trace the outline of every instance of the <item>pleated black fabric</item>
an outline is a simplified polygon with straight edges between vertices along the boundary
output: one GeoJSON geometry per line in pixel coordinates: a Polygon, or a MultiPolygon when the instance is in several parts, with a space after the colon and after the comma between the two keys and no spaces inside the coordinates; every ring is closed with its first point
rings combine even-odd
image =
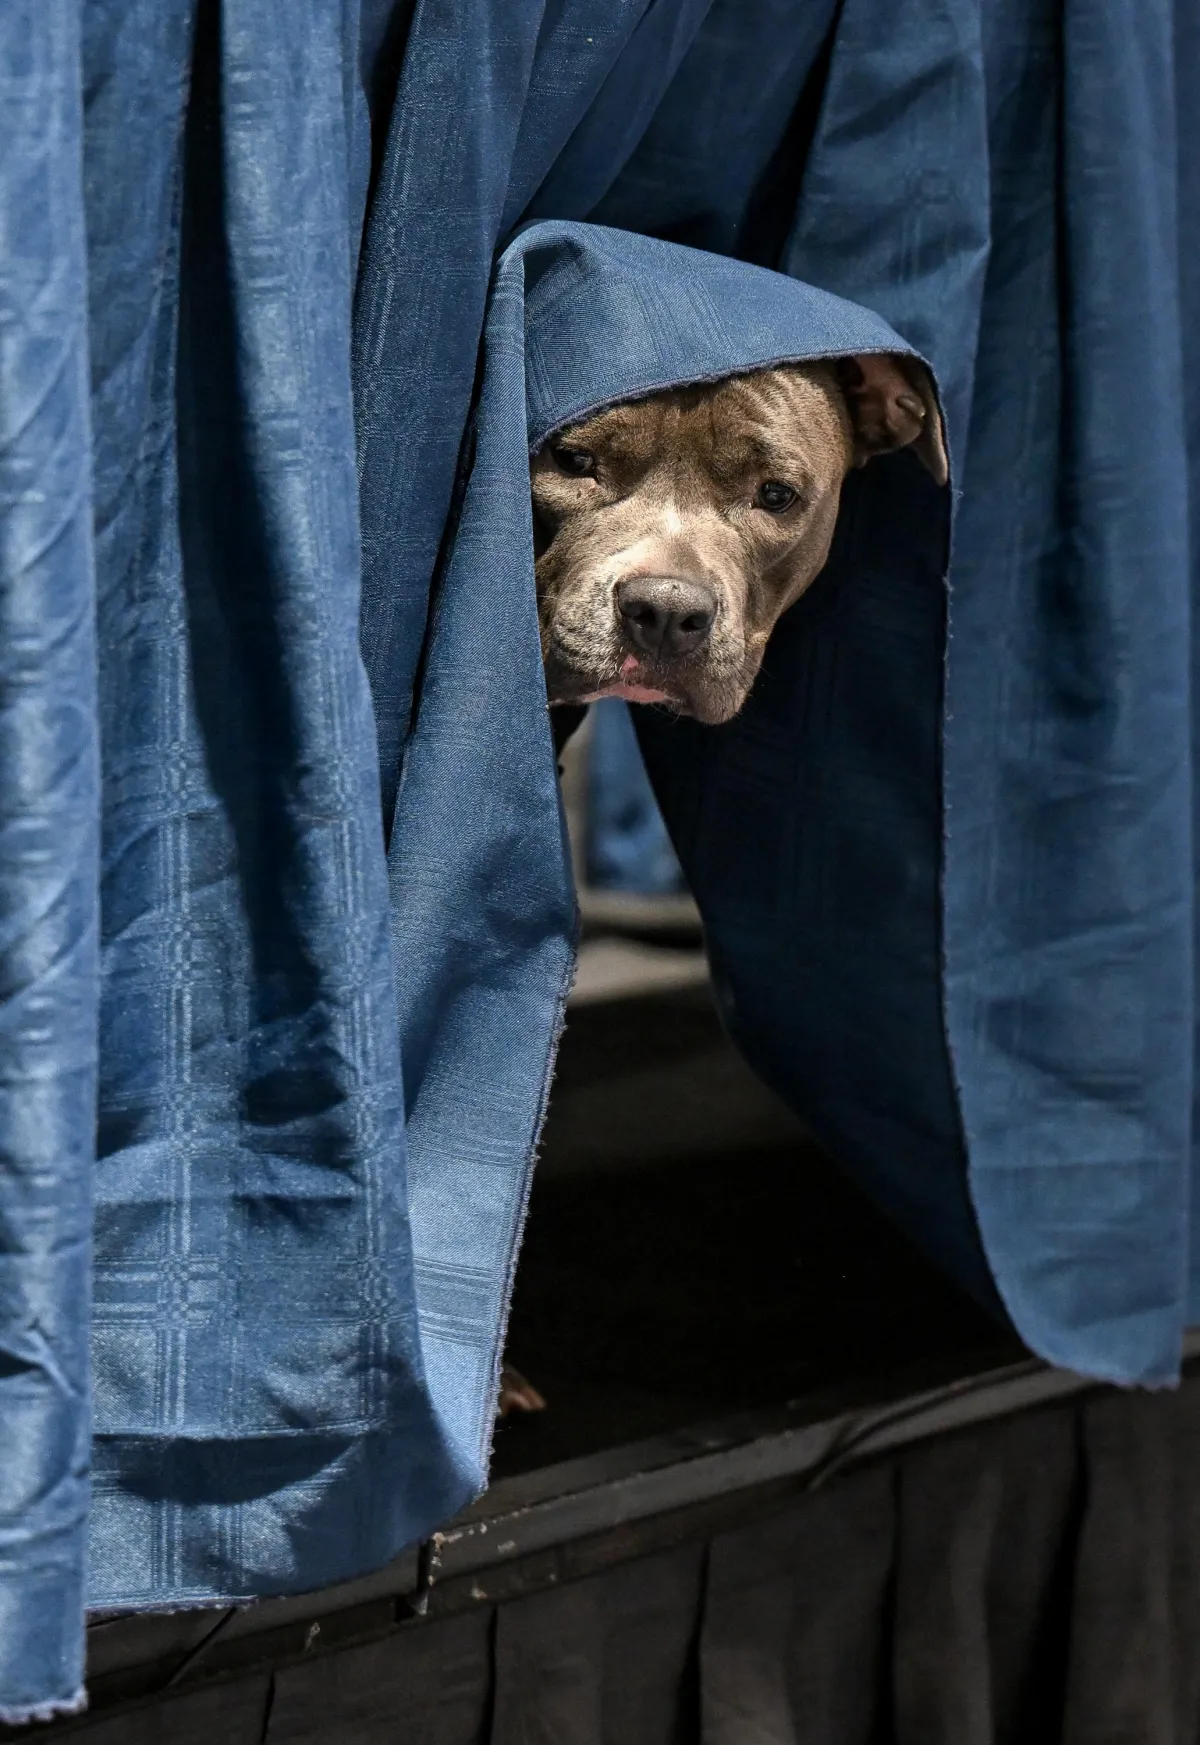
{"type": "Polygon", "coordinates": [[[895,1745],[1049,1745],[1058,1735],[1070,1600],[1069,1569],[1079,1504],[1075,1415],[1065,1409],[1022,1418],[933,1444],[902,1463],[898,1471],[896,1589],[891,1658],[895,1745]]]}
{"type": "Polygon", "coordinates": [[[485,1745],[490,1698],[492,1618],[482,1611],[279,1671],[264,1739],[289,1741],[296,1745],[386,1745],[411,1740],[427,1745],[485,1745]]]}
{"type": "Polygon", "coordinates": [[[271,1694],[269,1676],[260,1675],[231,1686],[219,1686],[144,1705],[132,1711],[88,1724],[84,1730],[88,1745],[160,1745],[169,1740],[171,1745],[260,1745],[271,1694]]]}
{"type": "Polygon", "coordinates": [[[1195,1382],[1177,1397],[1101,1397],[1085,1407],[1083,1445],[1086,1501],[1074,1569],[1063,1745],[1170,1745],[1195,1739],[1200,1729],[1200,1503],[1195,1480],[1200,1437],[1200,1387],[1195,1382]]]}
{"type": "Polygon", "coordinates": [[[742,1525],[494,1606],[398,1627],[390,1636],[139,1707],[51,1728],[99,1745],[439,1745],[1193,1745],[1200,1736],[1200,1495],[1192,1477],[1200,1441],[1200,1377],[1176,1393],[1149,1396],[1110,1391],[948,1435],[843,1475],[742,1525]]]}
{"type": "Polygon", "coordinates": [[[602,1745],[606,1740],[651,1738],[669,1745],[695,1735],[681,1730],[687,1714],[695,1623],[701,1596],[702,1559],[698,1547],[638,1561],[606,1574],[515,1602],[499,1610],[496,1629],[495,1710],[489,1745],[602,1745]]]}
{"type": "Polygon", "coordinates": [[[893,1475],[886,1469],[859,1475],[756,1527],[720,1536],[713,1544],[701,1650],[702,1735],[709,1745],[788,1745],[814,1736],[831,1745],[857,1745],[871,1738],[882,1705],[883,1657],[894,1534],[893,1475]]]}

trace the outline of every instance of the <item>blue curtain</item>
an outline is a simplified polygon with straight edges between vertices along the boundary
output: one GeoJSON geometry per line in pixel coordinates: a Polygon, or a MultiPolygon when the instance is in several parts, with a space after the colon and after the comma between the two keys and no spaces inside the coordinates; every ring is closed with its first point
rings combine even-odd
{"type": "Polygon", "coordinates": [[[591,707],[586,756],[585,874],[587,882],[593,889],[651,896],[679,893],[683,888],[682,873],[645,770],[629,706],[617,699],[604,699],[591,707]]]}
{"type": "Polygon", "coordinates": [[[574,908],[543,693],[531,577],[526,445],[603,400],[783,358],[910,346],[935,366],[950,429],[953,493],[898,455],[852,481],[829,568],[781,629],[746,713],[723,729],[637,717],[660,803],[705,922],[727,1020],[748,1055],[926,1249],[1054,1361],[1127,1382],[1170,1382],[1200,1282],[1191,1211],[1195,887],[1191,621],[1200,313],[1197,117],[1182,82],[1200,47],[1196,0],[894,0],[600,0],[8,0],[0,15],[0,1720],[64,1710],[80,1700],[83,1606],[184,1606],[318,1586],[383,1562],[484,1484],[503,1317],[571,957],[574,908]]]}

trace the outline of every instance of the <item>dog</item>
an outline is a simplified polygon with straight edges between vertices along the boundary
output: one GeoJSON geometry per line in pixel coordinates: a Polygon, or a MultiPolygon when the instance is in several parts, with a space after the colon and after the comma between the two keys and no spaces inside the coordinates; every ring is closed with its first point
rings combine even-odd
{"type": "Polygon", "coordinates": [[[549,437],[531,459],[536,587],[548,701],[579,716],[583,706],[603,696],[666,706],[711,725],[732,719],[749,694],[777,619],[803,595],[828,558],[845,477],[874,457],[909,446],[940,485],[949,473],[940,408],[926,366],[908,357],[869,354],[847,359],[775,367],[613,405],[549,437]]]}
{"type": "MultiPolygon", "coordinates": [[[[940,486],[949,472],[941,412],[925,365],[906,357],[866,354],[856,358],[776,367],[613,405],[552,435],[530,460],[536,587],[548,700],[556,715],[555,741],[559,751],[589,703],[605,696],[661,705],[713,725],[733,718],[750,692],[774,626],[811,584],[828,557],[846,475],[876,456],[909,446],[940,486]]],[[[546,1403],[535,1387],[507,1363],[502,1371],[498,1414],[539,1411],[546,1403]]]]}

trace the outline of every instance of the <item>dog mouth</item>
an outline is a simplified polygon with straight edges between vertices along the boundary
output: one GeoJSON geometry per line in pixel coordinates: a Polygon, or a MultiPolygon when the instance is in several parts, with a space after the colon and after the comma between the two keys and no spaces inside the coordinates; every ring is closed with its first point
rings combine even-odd
{"type": "Polygon", "coordinates": [[[604,683],[597,689],[579,698],[580,703],[589,703],[607,698],[616,698],[630,703],[674,705],[678,710],[684,707],[683,699],[673,692],[652,681],[643,664],[634,654],[627,654],[623,660],[616,677],[604,683]]]}
{"type": "Polygon", "coordinates": [[[618,699],[629,703],[665,705],[677,713],[692,714],[692,675],[687,675],[625,650],[616,652],[612,660],[582,662],[550,656],[545,665],[550,704],[584,705],[606,699],[618,699]]]}
{"type": "Polygon", "coordinates": [[[632,704],[665,706],[675,715],[714,725],[729,719],[740,710],[749,688],[750,675],[741,670],[713,670],[708,663],[655,663],[623,650],[612,663],[582,664],[549,656],[545,664],[547,687],[550,704],[581,706],[605,699],[618,699],[632,704]]]}

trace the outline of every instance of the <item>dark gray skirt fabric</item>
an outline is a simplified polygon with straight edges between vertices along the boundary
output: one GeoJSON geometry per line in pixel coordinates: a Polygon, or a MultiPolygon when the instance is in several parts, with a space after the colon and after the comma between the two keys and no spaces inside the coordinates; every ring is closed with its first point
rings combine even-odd
{"type": "Polygon", "coordinates": [[[379,1640],[127,1710],[52,1730],[93,1745],[471,1745],[1193,1745],[1200,1729],[1200,1511],[1193,1471],[1200,1440],[1200,1379],[1175,1394],[1139,1397],[1109,1391],[942,1438],[841,1478],[749,1524],[501,1605],[402,1628],[379,1640]]]}

